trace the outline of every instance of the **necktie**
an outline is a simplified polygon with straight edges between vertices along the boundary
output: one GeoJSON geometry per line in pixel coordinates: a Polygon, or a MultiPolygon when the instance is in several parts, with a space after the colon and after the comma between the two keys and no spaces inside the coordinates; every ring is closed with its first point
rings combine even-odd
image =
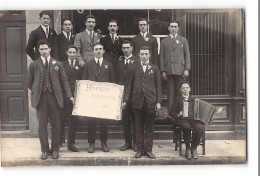
{"type": "Polygon", "coordinates": [[[142,33],[143,38],[145,41],[145,35],[146,34],[142,33]]]}
{"type": "Polygon", "coordinates": [[[67,35],[67,39],[70,40],[70,33],[68,31],[67,35]]]}
{"type": "Polygon", "coordinates": [[[49,33],[48,28],[46,28],[46,36],[47,40],[48,38],[49,33]]]}
{"type": "Polygon", "coordinates": [[[173,33],[173,38],[171,39],[175,40],[175,35],[173,33]]]}
{"type": "Polygon", "coordinates": [[[129,59],[126,59],[125,67],[125,71],[126,70],[129,64],[129,59]]]}
{"type": "Polygon", "coordinates": [[[112,43],[114,44],[115,39],[114,38],[114,34],[112,34],[112,43]]]}
{"type": "Polygon", "coordinates": [[[46,70],[48,70],[48,61],[46,57],[45,60],[45,65],[44,65],[46,70]]]}
{"type": "Polygon", "coordinates": [[[74,65],[73,64],[73,60],[70,60],[70,62],[71,70],[72,70],[74,65]]]}
{"type": "Polygon", "coordinates": [[[97,64],[98,74],[100,71],[100,62],[98,58],[97,64]]]}

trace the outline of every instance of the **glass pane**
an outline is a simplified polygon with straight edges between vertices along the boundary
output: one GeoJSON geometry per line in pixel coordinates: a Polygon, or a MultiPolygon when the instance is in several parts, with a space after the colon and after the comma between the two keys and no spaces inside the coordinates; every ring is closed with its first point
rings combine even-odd
{"type": "Polygon", "coordinates": [[[168,27],[169,22],[172,20],[172,10],[170,9],[151,9],[153,10],[149,10],[150,28],[150,33],[152,33],[154,35],[167,35],[169,34],[168,27]]]}

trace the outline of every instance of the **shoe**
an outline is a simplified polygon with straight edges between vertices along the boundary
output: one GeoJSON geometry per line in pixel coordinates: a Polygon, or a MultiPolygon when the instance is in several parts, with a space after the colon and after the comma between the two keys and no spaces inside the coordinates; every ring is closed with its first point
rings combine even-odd
{"type": "Polygon", "coordinates": [[[58,159],[59,157],[58,151],[53,151],[52,154],[52,159],[58,159]]]}
{"type": "Polygon", "coordinates": [[[156,156],[151,152],[144,152],[145,156],[146,156],[151,159],[156,159],[156,156]]]}
{"type": "Polygon", "coordinates": [[[73,152],[79,152],[78,148],[76,148],[74,144],[68,144],[68,147],[67,145],[68,150],[72,151],[73,152]]]}
{"type": "Polygon", "coordinates": [[[94,151],[94,147],[95,145],[90,143],[89,145],[88,152],[89,153],[93,153],[94,151]]]}
{"type": "Polygon", "coordinates": [[[137,152],[137,147],[135,143],[134,143],[132,148],[133,148],[134,151],[137,152]]]}
{"type": "Polygon", "coordinates": [[[141,151],[137,151],[136,155],[135,153],[135,158],[141,158],[143,154],[141,151]]]}
{"type": "Polygon", "coordinates": [[[109,150],[106,143],[105,142],[101,142],[101,146],[103,150],[103,152],[109,152],[109,150]]]}
{"type": "Polygon", "coordinates": [[[120,151],[125,151],[133,147],[132,146],[131,144],[126,144],[120,148],[120,151]]]}
{"type": "Polygon", "coordinates": [[[191,150],[190,149],[186,149],[186,154],[185,155],[188,160],[191,160],[192,156],[191,155],[191,150]]]}
{"type": "Polygon", "coordinates": [[[41,158],[42,160],[46,160],[48,157],[48,152],[42,152],[41,158]]]}
{"type": "Polygon", "coordinates": [[[192,154],[192,158],[194,159],[198,159],[197,148],[194,148],[192,154]]]}

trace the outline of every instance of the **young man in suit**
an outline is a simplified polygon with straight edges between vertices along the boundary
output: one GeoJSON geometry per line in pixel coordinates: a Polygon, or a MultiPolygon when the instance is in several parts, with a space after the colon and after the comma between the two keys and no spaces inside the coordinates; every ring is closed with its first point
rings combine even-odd
{"type": "MultiPolygon", "coordinates": [[[[63,63],[63,64],[67,78],[67,79],[69,83],[72,94],[73,95],[74,95],[75,89],[76,80],[80,80],[82,75],[82,69],[80,66],[78,61],[76,60],[77,56],[76,51],[77,53],[77,47],[73,46],[75,45],[69,45],[66,52],[68,58],[63,63]]],[[[75,129],[77,121],[77,116],[73,116],[72,113],[73,104],[69,101],[65,101],[64,104],[64,108],[62,109],[61,122],[61,137],[65,136],[64,135],[64,131],[65,121],[69,116],[69,128],[68,143],[67,148],[71,151],[75,152],[79,152],[79,151],[74,144],[75,144],[75,129]]]]}
{"type": "Polygon", "coordinates": [[[68,58],[67,54],[66,54],[68,46],[74,44],[74,40],[75,38],[73,34],[72,33],[72,29],[73,27],[71,19],[67,18],[66,18],[62,20],[62,32],[58,35],[56,36],[54,41],[54,45],[52,49],[53,51],[54,49],[54,58],[62,62],[67,60],[68,58]]]}
{"type": "Polygon", "coordinates": [[[143,18],[141,18],[138,22],[138,26],[140,31],[141,32],[132,39],[133,50],[133,54],[137,57],[139,56],[139,51],[142,46],[147,46],[150,48],[151,52],[150,62],[155,65],[159,66],[158,53],[158,46],[157,39],[154,37],[149,33],[148,32],[148,28],[149,24],[147,19],[143,18]]]}
{"type": "Polygon", "coordinates": [[[59,156],[58,154],[60,138],[60,120],[59,118],[60,108],[63,108],[64,102],[63,103],[62,87],[65,93],[66,98],[73,102],[74,100],[72,96],[68,81],[62,63],[50,57],[50,52],[51,50],[50,45],[47,40],[43,39],[38,42],[37,48],[38,47],[41,56],[36,60],[30,64],[28,71],[27,80],[28,87],[31,91],[31,106],[36,109],[36,113],[39,123],[39,135],[41,146],[42,156],[41,154],[41,159],[44,160],[48,158],[49,147],[47,129],[48,120],[48,116],[50,116],[52,129],[52,142],[51,144],[52,158],[56,160],[59,156]]]}
{"type": "Polygon", "coordinates": [[[77,34],[76,33],[74,44],[78,49],[78,60],[80,64],[82,67],[88,62],[92,60],[95,56],[93,51],[93,47],[95,43],[99,43],[101,38],[101,36],[100,34],[95,32],[94,29],[94,28],[96,24],[96,20],[94,16],[92,15],[88,15],[85,20],[86,30],[77,34]]]}
{"type": "MultiPolygon", "coordinates": [[[[128,83],[129,79],[130,72],[134,65],[139,59],[132,55],[133,48],[130,41],[126,40],[124,40],[122,46],[122,50],[124,54],[125,55],[120,57],[116,68],[116,83],[122,85],[126,88],[128,83]]],[[[135,124],[135,120],[133,115],[133,111],[131,105],[131,103],[127,103],[127,106],[122,111],[122,116],[123,130],[125,138],[125,144],[119,149],[122,151],[129,150],[127,149],[133,148],[135,152],[136,150],[136,145],[135,124]],[[132,127],[133,125],[133,133],[132,130],[131,125],[132,127]]]]}
{"type": "MultiPolygon", "coordinates": [[[[112,64],[106,60],[103,56],[104,52],[104,47],[101,43],[97,43],[93,45],[94,51],[94,53],[95,57],[85,65],[82,75],[82,80],[89,80],[99,82],[110,82],[114,83],[115,81],[115,72],[112,64]]],[[[109,150],[107,146],[107,139],[108,135],[107,130],[107,120],[103,119],[98,119],[89,117],[88,122],[88,138],[89,146],[88,150],[89,154],[94,152],[95,143],[96,127],[96,123],[99,122],[100,126],[100,138],[102,150],[105,152],[109,152],[109,150]]]]}
{"type": "Polygon", "coordinates": [[[174,100],[174,98],[178,96],[179,92],[179,85],[182,80],[187,77],[188,77],[190,68],[190,55],[189,46],[186,38],[181,36],[178,34],[179,28],[179,23],[176,21],[170,21],[168,29],[170,33],[169,36],[162,40],[160,48],[160,69],[162,74],[162,78],[166,80],[167,80],[167,103],[168,110],[170,109],[174,100]]]}
{"type": "Polygon", "coordinates": [[[119,26],[118,28],[117,20],[110,20],[108,25],[109,35],[105,36],[106,37],[101,38],[100,43],[104,45],[105,53],[104,52],[104,57],[108,59],[107,60],[113,64],[114,68],[116,68],[117,63],[120,56],[123,55],[122,50],[122,45],[123,39],[118,36],[117,33],[119,26]]]}
{"type": "Polygon", "coordinates": [[[198,157],[197,150],[197,146],[198,146],[204,130],[202,123],[199,121],[193,120],[192,117],[186,116],[189,115],[193,116],[193,112],[190,111],[190,113],[187,111],[194,108],[186,108],[185,112],[183,112],[183,107],[185,102],[188,102],[188,106],[193,106],[193,102],[194,100],[191,96],[190,94],[191,88],[189,83],[184,81],[180,85],[180,89],[181,95],[175,98],[175,99],[169,112],[169,114],[172,118],[176,119],[178,124],[183,128],[183,133],[184,141],[186,145],[186,157],[189,161],[192,158],[197,159],[198,157]],[[192,150],[190,145],[191,137],[191,129],[192,127],[195,132],[192,145],[193,149],[192,150]]]}
{"type": "Polygon", "coordinates": [[[146,46],[140,47],[139,56],[141,62],[137,63],[131,72],[129,82],[126,89],[124,97],[124,102],[122,108],[124,109],[131,97],[131,102],[135,118],[136,132],[136,139],[137,153],[135,154],[135,158],[141,158],[143,154],[147,156],[152,159],[155,159],[156,157],[152,152],[153,143],[154,121],[156,115],[155,111],[160,110],[161,108],[161,99],[162,95],[161,90],[161,77],[159,69],[157,66],[150,63],[149,59],[151,55],[151,50],[146,46]]]}
{"type": "MultiPolygon", "coordinates": [[[[52,17],[52,13],[49,11],[41,11],[39,15],[39,17],[41,25],[36,29],[30,33],[27,46],[26,47],[26,53],[30,56],[33,61],[39,58],[40,56],[39,49],[38,51],[37,45],[38,41],[42,39],[46,39],[50,45],[51,48],[53,48],[54,40],[57,35],[55,31],[54,30],[50,28],[49,24],[52,17]]],[[[52,50],[50,54],[53,58],[54,54],[53,51],[52,50]]]]}

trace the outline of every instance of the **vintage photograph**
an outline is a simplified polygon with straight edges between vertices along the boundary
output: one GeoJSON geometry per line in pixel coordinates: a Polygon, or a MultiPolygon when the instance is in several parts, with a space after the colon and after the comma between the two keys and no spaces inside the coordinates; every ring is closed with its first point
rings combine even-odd
{"type": "Polygon", "coordinates": [[[243,165],[247,163],[247,116],[246,93],[246,66],[245,9],[90,9],[66,10],[0,10],[0,67],[1,129],[1,167],[48,166],[127,166],[239,164],[243,165]]]}

